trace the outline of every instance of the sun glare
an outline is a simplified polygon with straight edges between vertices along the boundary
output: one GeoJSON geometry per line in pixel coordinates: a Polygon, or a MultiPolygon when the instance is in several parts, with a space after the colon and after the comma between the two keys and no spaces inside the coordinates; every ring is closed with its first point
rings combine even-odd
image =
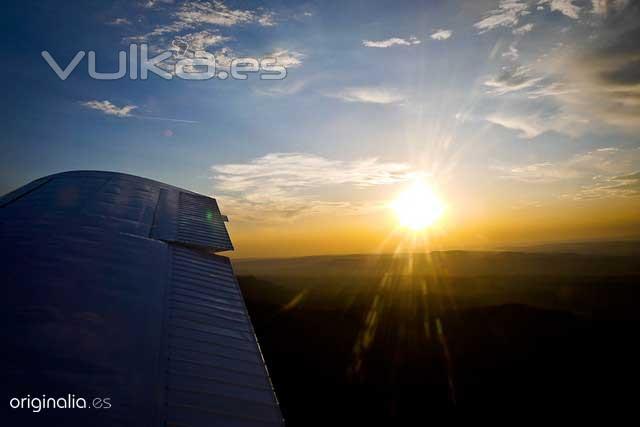
{"type": "Polygon", "coordinates": [[[433,225],[444,213],[444,205],[431,188],[427,186],[424,182],[417,181],[409,188],[399,195],[397,199],[392,203],[392,207],[395,212],[401,226],[414,231],[421,231],[433,225]]]}

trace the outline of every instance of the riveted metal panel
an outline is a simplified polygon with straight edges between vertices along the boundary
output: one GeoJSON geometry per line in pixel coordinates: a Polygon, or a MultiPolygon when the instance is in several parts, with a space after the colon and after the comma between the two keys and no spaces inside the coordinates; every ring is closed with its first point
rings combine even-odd
{"type": "MultiPolygon", "coordinates": [[[[232,246],[215,200],[151,180],[110,172],[82,171],[64,173],[42,178],[0,199],[0,275],[3,281],[1,332],[2,345],[0,382],[5,398],[41,395],[60,397],[70,393],[83,398],[110,398],[110,410],[49,411],[40,415],[48,424],[72,426],[209,425],[233,426],[282,425],[282,419],[244,302],[228,259],[212,253],[232,246]]],[[[32,421],[30,412],[12,412],[8,425],[25,425],[32,421]]]]}

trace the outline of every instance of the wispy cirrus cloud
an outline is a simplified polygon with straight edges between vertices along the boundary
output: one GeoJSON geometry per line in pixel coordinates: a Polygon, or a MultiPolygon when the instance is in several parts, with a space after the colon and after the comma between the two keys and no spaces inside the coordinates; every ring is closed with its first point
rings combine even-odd
{"type": "Polygon", "coordinates": [[[439,29],[430,35],[430,39],[437,40],[445,40],[449,39],[452,35],[453,31],[445,29],[439,29]]]}
{"type": "Polygon", "coordinates": [[[583,134],[586,126],[589,122],[589,120],[579,115],[572,114],[562,111],[537,111],[533,112],[498,112],[488,115],[485,119],[491,123],[512,130],[517,131],[520,138],[531,139],[536,137],[546,132],[553,131],[575,138],[583,134]]]}
{"type": "Polygon", "coordinates": [[[581,7],[575,4],[573,0],[541,0],[537,3],[540,5],[548,5],[551,11],[555,11],[559,12],[568,17],[572,19],[578,19],[581,7]]]}
{"type": "MultiPolygon", "coordinates": [[[[474,24],[474,27],[482,33],[502,27],[513,28],[513,34],[518,35],[522,35],[532,30],[535,25],[532,23],[522,24],[522,19],[527,16],[536,13],[544,13],[547,6],[550,12],[557,12],[573,20],[579,20],[584,6],[585,0],[500,0],[497,7],[486,12],[479,21],[474,24]]],[[[619,10],[627,6],[628,0],[592,0],[592,12],[597,15],[604,16],[611,10],[619,10]]]]}
{"type": "Polygon", "coordinates": [[[533,30],[535,24],[529,23],[516,28],[512,31],[514,35],[523,35],[533,30]]]}
{"type": "Polygon", "coordinates": [[[557,195],[562,198],[581,199],[640,196],[640,148],[628,148],[606,147],[571,156],[566,160],[555,162],[545,162],[506,167],[502,166],[493,166],[493,170],[498,171],[501,178],[534,184],[552,184],[562,182],[575,182],[575,191],[557,195]]]}
{"type": "Polygon", "coordinates": [[[474,24],[474,27],[480,31],[481,33],[489,31],[499,27],[515,27],[523,16],[530,14],[528,10],[529,6],[528,2],[524,0],[500,0],[498,7],[487,12],[482,19],[474,24]]]}
{"type": "Polygon", "coordinates": [[[422,42],[413,36],[407,39],[396,37],[376,41],[372,40],[363,40],[362,42],[365,47],[374,48],[388,48],[394,46],[408,46],[417,45],[422,42]]]}
{"type": "Polygon", "coordinates": [[[226,211],[236,218],[261,222],[286,221],[323,212],[332,211],[335,215],[355,212],[374,207],[375,203],[353,203],[330,196],[336,192],[326,189],[351,187],[355,189],[363,189],[400,183],[412,179],[416,175],[407,163],[383,162],[375,158],[349,161],[333,160],[321,156],[304,153],[271,153],[244,163],[233,163],[212,166],[215,192],[221,197],[226,211]]]}
{"type": "Polygon", "coordinates": [[[375,104],[396,104],[401,103],[407,99],[404,95],[393,89],[382,87],[365,86],[361,87],[349,87],[336,92],[330,92],[325,94],[325,96],[339,99],[346,102],[366,103],[375,104]]]}
{"type": "Polygon", "coordinates": [[[489,96],[505,96],[510,104],[503,110],[487,116],[489,122],[517,131],[520,138],[534,138],[548,131],[555,131],[575,138],[586,132],[600,133],[605,129],[634,134],[640,129],[640,66],[640,47],[635,41],[640,37],[640,3],[615,0],[593,1],[590,17],[586,13],[590,2],[510,1],[500,1],[498,8],[490,12],[485,18],[492,18],[491,25],[486,21],[482,31],[495,28],[493,24],[512,28],[515,38],[501,55],[511,63],[483,81],[489,96]],[[530,28],[519,20],[530,13],[549,13],[549,10],[561,14],[568,19],[577,21],[575,26],[585,33],[597,29],[598,37],[587,41],[578,48],[575,43],[557,42],[525,66],[518,63],[528,56],[520,52],[518,44],[522,35],[520,29],[530,28]]]}
{"type": "Polygon", "coordinates": [[[164,35],[196,30],[204,26],[227,27],[246,24],[255,24],[260,26],[269,27],[276,25],[275,14],[270,11],[260,11],[231,8],[221,1],[217,0],[210,2],[195,0],[188,0],[179,5],[171,14],[171,19],[166,24],[158,25],[148,32],[131,38],[131,40],[153,42],[158,38],[164,35]]]}
{"type": "Polygon", "coordinates": [[[165,121],[177,123],[195,124],[200,122],[191,120],[179,119],[174,118],[145,115],[135,115],[131,113],[140,107],[133,105],[126,105],[119,107],[108,100],[92,100],[80,103],[83,107],[99,111],[106,115],[120,117],[132,117],[137,119],[165,121]]]}
{"type": "Polygon", "coordinates": [[[145,9],[146,8],[152,8],[163,5],[172,4],[176,1],[172,0],[147,0],[144,4],[145,9]]]}
{"type": "Polygon", "coordinates": [[[131,22],[126,18],[119,17],[107,22],[107,25],[116,25],[114,26],[123,25],[131,25],[131,22]]]}
{"type": "Polygon", "coordinates": [[[579,191],[574,194],[566,194],[562,196],[565,198],[571,198],[577,200],[630,197],[636,197],[640,196],[640,171],[628,174],[610,177],[601,177],[593,184],[583,186],[579,191]]]}
{"type": "Polygon", "coordinates": [[[177,36],[171,41],[171,45],[168,50],[171,50],[183,55],[188,51],[201,51],[205,50],[211,46],[215,46],[231,40],[231,37],[223,36],[217,32],[204,30],[203,31],[195,32],[177,36]]]}
{"type": "Polygon", "coordinates": [[[277,49],[265,55],[264,54],[264,58],[271,58],[275,59],[278,64],[283,66],[287,68],[294,68],[298,67],[302,65],[302,61],[306,55],[300,52],[292,50],[286,49],[277,49]]]}
{"type": "Polygon", "coordinates": [[[503,67],[499,74],[491,77],[483,83],[490,88],[489,93],[497,95],[503,95],[509,93],[531,88],[541,81],[543,77],[537,76],[533,76],[530,68],[523,66],[510,66],[506,67],[503,67]]]}
{"type": "Polygon", "coordinates": [[[259,21],[260,17],[257,13],[251,10],[235,9],[230,8],[221,1],[216,0],[211,2],[197,1],[187,1],[181,5],[175,16],[179,21],[192,26],[207,24],[222,26],[231,26],[259,21]]]}
{"type": "MultiPolygon", "coordinates": [[[[222,33],[230,27],[245,25],[272,27],[277,25],[277,17],[274,12],[260,8],[254,10],[248,9],[233,8],[218,0],[212,1],[188,0],[182,3],[167,5],[169,20],[163,24],[157,25],[144,33],[127,37],[124,41],[149,44],[150,51],[156,54],[166,51],[174,52],[172,57],[166,59],[157,66],[170,73],[174,72],[175,64],[180,60],[184,60],[185,70],[191,72],[190,62],[195,63],[196,52],[203,51],[215,57],[216,66],[229,68],[232,59],[247,56],[227,44],[235,38],[222,33]]],[[[295,50],[279,48],[260,57],[265,58],[275,58],[278,64],[291,69],[300,66],[305,55],[295,50]]]]}
{"type": "Polygon", "coordinates": [[[87,108],[97,110],[107,115],[115,116],[120,117],[127,117],[131,116],[131,112],[138,107],[134,105],[126,105],[119,107],[114,104],[108,100],[90,100],[80,104],[87,108]]]}

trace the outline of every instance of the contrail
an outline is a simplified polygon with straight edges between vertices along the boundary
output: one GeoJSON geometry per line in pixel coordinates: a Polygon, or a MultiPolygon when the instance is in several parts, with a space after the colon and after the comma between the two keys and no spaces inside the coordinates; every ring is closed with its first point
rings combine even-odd
{"type": "Polygon", "coordinates": [[[134,115],[130,115],[130,117],[133,117],[141,119],[158,120],[162,121],[166,121],[182,123],[196,124],[200,123],[199,121],[195,121],[179,119],[168,118],[164,117],[146,116],[134,115]]]}

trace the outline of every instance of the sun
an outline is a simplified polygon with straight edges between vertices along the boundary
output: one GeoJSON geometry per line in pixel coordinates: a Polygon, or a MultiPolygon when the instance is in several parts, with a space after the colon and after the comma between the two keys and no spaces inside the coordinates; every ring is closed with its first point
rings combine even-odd
{"type": "Polygon", "coordinates": [[[431,188],[421,181],[416,181],[412,186],[400,194],[391,206],[395,212],[401,226],[409,229],[413,231],[421,231],[433,225],[444,213],[445,206],[431,188]]]}

